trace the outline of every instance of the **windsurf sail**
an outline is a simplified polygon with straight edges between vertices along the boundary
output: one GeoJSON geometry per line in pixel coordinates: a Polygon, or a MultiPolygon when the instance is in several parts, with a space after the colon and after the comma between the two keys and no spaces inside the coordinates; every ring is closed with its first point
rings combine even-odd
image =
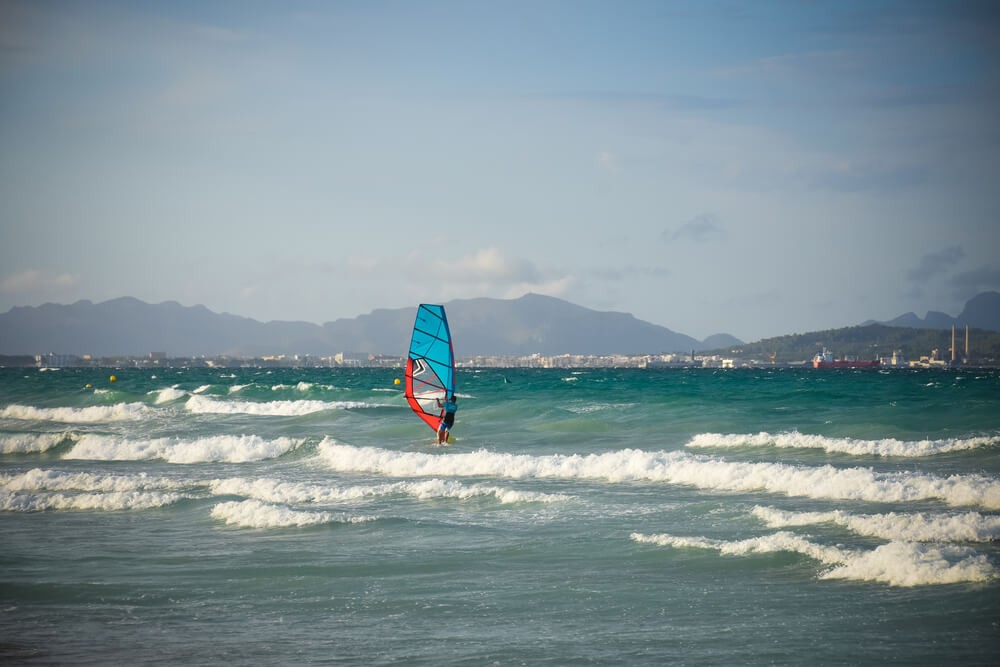
{"type": "Polygon", "coordinates": [[[442,415],[442,409],[436,400],[455,394],[455,375],[454,352],[451,335],[444,307],[440,305],[422,304],[418,307],[411,339],[405,373],[405,396],[413,411],[434,430],[438,429],[442,415]]]}

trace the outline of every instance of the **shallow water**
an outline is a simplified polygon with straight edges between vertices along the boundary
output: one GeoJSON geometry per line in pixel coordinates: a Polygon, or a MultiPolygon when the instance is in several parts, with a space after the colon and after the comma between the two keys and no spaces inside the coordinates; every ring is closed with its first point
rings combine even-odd
{"type": "Polygon", "coordinates": [[[1000,376],[996,371],[634,370],[461,370],[455,445],[435,448],[433,433],[409,412],[392,370],[255,369],[59,370],[0,369],[0,647],[4,662],[128,663],[605,664],[993,663],[1000,643],[1000,589],[997,578],[1000,519],[1000,376]]]}

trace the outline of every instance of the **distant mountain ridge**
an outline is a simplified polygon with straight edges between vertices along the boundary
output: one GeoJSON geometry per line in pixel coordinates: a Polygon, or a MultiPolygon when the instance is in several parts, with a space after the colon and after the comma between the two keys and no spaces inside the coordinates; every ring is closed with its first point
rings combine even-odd
{"type": "MultiPolygon", "coordinates": [[[[173,357],[230,355],[251,356],[300,354],[326,356],[341,353],[404,354],[417,306],[399,309],[379,309],[352,319],[340,319],[320,325],[304,322],[273,321],[263,322],[226,313],[218,314],[201,305],[187,307],[173,301],[152,305],[129,296],[98,303],[84,300],[69,305],[47,304],[36,307],[15,307],[0,316],[0,354],[12,355],[58,353],[103,357],[121,355],[142,356],[159,351],[173,357]]],[[[510,356],[572,354],[637,354],[697,351],[743,343],[729,334],[718,334],[701,341],[623,313],[595,311],[552,297],[529,293],[519,299],[507,300],[484,298],[450,301],[446,305],[459,356],[499,355],[510,356]]]]}
{"type": "Polygon", "coordinates": [[[885,322],[867,321],[862,325],[877,324],[898,327],[938,329],[949,329],[953,326],[962,327],[966,326],[991,331],[1000,331],[1000,293],[993,291],[980,293],[967,301],[961,314],[956,317],[952,317],[944,313],[936,311],[928,311],[924,318],[920,318],[914,313],[910,312],[885,322]]]}

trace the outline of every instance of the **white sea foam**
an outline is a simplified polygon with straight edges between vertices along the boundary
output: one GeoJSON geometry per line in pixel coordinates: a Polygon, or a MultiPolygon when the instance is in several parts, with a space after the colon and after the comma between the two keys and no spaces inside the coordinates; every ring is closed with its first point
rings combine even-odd
{"type": "Polygon", "coordinates": [[[36,468],[20,473],[0,473],[0,489],[15,492],[61,491],[81,491],[106,493],[153,489],[157,490],[182,488],[183,484],[169,478],[149,476],[145,474],[131,475],[119,475],[82,472],[68,472],[36,468]]]}
{"type": "Polygon", "coordinates": [[[191,392],[193,394],[198,395],[196,394],[201,394],[211,389],[211,385],[202,385],[197,388],[191,392]]]}
{"type": "Polygon", "coordinates": [[[456,481],[435,479],[423,481],[411,481],[341,488],[290,482],[267,478],[229,478],[212,481],[210,487],[213,495],[236,495],[274,503],[327,503],[362,500],[369,498],[406,495],[422,499],[451,498],[463,500],[476,497],[493,496],[501,503],[541,502],[546,503],[568,500],[571,496],[522,491],[487,485],[466,485],[456,481]]]}
{"type": "Polygon", "coordinates": [[[57,446],[66,439],[75,440],[77,436],[67,432],[58,433],[14,433],[0,434],[0,453],[5,454],[34,453],[44,452],[57,446]]]}
{"type": "Polygon", "coordinates": [[[330,523],[361,523],[373,520],[373,517],[351,517],[338,513],[295,510],[254,500],[222,502],[211,509],[212,518],[224,521],[226,524],[249,528],[264,528],[297,527],[330,523]]]}
{"type": "Polygon", "coordinates": [[[996,578],[997,573],[987,557],[967,547],[948,545],[927,545],[915,542],[894,541],[869,551],[819,545],[801,536],[788,532],[779,532],[771,535],[735,541],[728,541],[699,537],[688,537],[660,534],[648,535],[634,532],[631,537],[635,542],[675,548],[691,548],[715,550],[723,555],[738,556],[767,553],[786,552],[798,553],[832,567],[819,576],[823,579],[842,579],[879,582],[894,586],[912,586],[989,581],[996,578]]]}
{"type": "Polygon", "coordinates": [[[241,391],[245,388],[250,386],[248,383],[243,385],[233,385],[229,387],[228,392],[230,394],[237,393],[241,391]]]}
{"type": "Polygon", "coordinates": [[[226,462],[235,463],[266,460],[276,458],[301,445],[303,440],[284,437],[268,440],[255,435],[230,435],[208,436],[191,439],[176,438],[132,439],[96,434],[84,435],[63,458],[70,459],[105,460],[144,460],[161,459],[171,463],[188,464],[210,462],[226,462]]]}
{"type": "Polygon", "coordinates": [[[346,472],[375,472],[398,477],[435,476],[453,477],[482,476],[521,478],[597,479],[612,482],[637,481],[663,482],[719,491],[746,492],[762,491],[815,498],[860,500],[879,502],[906,502],[936,499],[953,506],[977,506],[1000,510],[1000,481],[980,475],[955,475],[945,478],[927,474],[903,472],[883,473],[867,468],[839,468],[829,465],[814,467],[778,463],[734,462],[682,452],[648,452],[631,449],[588,455],[554,455],[538,456],[494,453],[483,450],[467,453],[433,454],[347,446],[325,438],[317,452],[331,469],[346,472]]]}
{"type": "Polygon", "coordinates": [[[242,414],[276,416],[298,416],[326,410],[369,407],[367,403],[355,402],[329,402],[313,400],[256,402],[220,400],[205,396],[192,396],[187,402],[185,406],[187,410],[194,413],[211,414],[242,414]]]}
{"type": "Polygon", "coordinates": [[[68,407],[44,408],[14,404],[9,405],[0,410],[0,418],[9,418],[23,420],[59,422],[64,423],[90,423],[140,420],[154,413],[153,409],[141,403],[120,403],[112,405],[77,408],[68,407]]]}
{"type": "Polygon", "coordinates": [[[898,541],[941,542],[965,541],[970,542],[984,542],[1000,539],[1000,516],[984,515],[977,512],[942,514],[915,513],[911,514],[891,512],[886,514],[858,515],[838,510],[823,512],[791,512],[768,507],[756,506],[751,513],[770,527],[779,528],[826,523],[834,523],[862,535],[898,541]]]}
{"type": "Polygon", "coordinates": [[[148,509],[173,504],[185,496],[179,493],[131,491],[104,493],[79,493],[75,494],[57,493],[38,495],[24,495],[0,491],[0,511],[27,512],[70,510],[84,511],[89,510],[112,511],[148,509]]]}
{"type": "Polygon", "coordinates": [[[144,475],[112,475],[89,473],[73,473],[35,468],[26,472],[0,475],[0,510],[29,512],[53,510],[104,510],[108,511],[151,508],[171,504],[186,496],[178,491],[185,485],[174,480],[144,475]]]}
{"type": "Polygon", "coordinates": [[[890,438],[870,440],[846,438],[836,438],[793,431],[775,434],[764,432],[753,434],[734,434],[704,433],[696,435],[686,446],[693,448],[733,448],[756,447],[795,448],[821,449],[833,453],[841,453],[859,456],[909,457],[923,457],[952,452],[969,450],[1000,445],[1000,436],[986,436],[966,438],[953,438],[933,440],[904,441],[890,438]]]}
{"type": "Polygon", "coordinates": [[[624,411],[636,405],[632,403],[612,404],[614,403],[594,403],[580,406],[571,406],[567,408],[570,412],[578,414],[587,414],[597,412],[613,410],[618,411],[624,411]]]}
{"type": "Polygon", "coordinates": [[[157,395],[154,403],[158,405],[171,402],[179,399],[187,395],[186,391],[179,389],[176,386],[148,392],[149,395],[157,395]]]}

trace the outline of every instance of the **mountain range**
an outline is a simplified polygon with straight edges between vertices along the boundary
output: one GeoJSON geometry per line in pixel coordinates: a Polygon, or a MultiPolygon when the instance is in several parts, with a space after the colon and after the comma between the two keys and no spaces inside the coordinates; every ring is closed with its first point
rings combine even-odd
{"type": "Polygon", "coordinates": [[[967,301],[961,314],[956,317],[951,317],[944,313],[936,311],[928,311],[925,317],[921,318],[912,312],[907,313],[889,321],[881,322],[870,321],[863,324],[881,324],[898,327],[933,329],[949,329],[953,326],[963,327],[967,325],[971,327],[992,331],[1000,331],[1000,293],[993,291],[981,293],[967,301]]]}
{"type": "MultiPolygon", "coordinates": [[[[187,306],[171,301],[151,305],[129,296],[94,304],[86,299],[69,305],[47,304],[36,307],[15,307],[0,316],[0,354],[14,355],[56,353],[95,356],[144,356],[152,352],[163,352],[172,357],[229,355],[253,357],[283,354],[326,356],[342,353],[403,355],[407,346],[416,308],[379,309],[353,319],[340,319],[322,324],[281,321],[263,322],[226,313],[216,313],[201,305],[187,306]]],[[[459,356],[511,356],[571,354],[642,354],[715,350],[744,344],[729,334],[720,334],[701,340],[638,319],[627,313],[595,311],[549,296],[528,294],[515,300],[484,298],[457,300],[445,303],[459,356]]],[[[985,292],[969,300],[958,318],[931,312],[923,320],[911,312],[883,324],[896,327],[941,328],[965,325],[1000,332],[1000,292],[985,292]]]]}
{"type": "MultiPolygon", "coordinates": [[[[209,356],[257,356],[287,354],[326,356],[340,353],[405,354],[417,307],[378,310],[352,319],[340,319],[320,325],[304,322],[272,321],[267,323],[226,313],[218,314],[201,305],[187,306],[171,301],[151,305],[129,296],[94,304],[86,299],[69,305],[47,304],[36,307],[15,307],[0,316],[0,354],[14,355],[54,353],[101,356],[143,356],[155,351],[174,357],[209,356]]],[[[445,304],[460,356],[495,355],[523,356],[533,354],[636,354],[701,350],[740,344],[740,340],[722,333],[701,341],[623,313],[594,311],[553,297],[531,294],[512,300],[483,298],[451,301],[445,304]]]]}

